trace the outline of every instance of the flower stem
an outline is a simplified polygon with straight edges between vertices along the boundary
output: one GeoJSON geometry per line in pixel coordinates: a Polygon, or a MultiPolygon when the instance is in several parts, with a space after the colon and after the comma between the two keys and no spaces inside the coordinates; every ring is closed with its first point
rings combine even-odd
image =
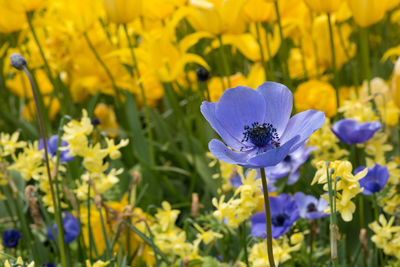
{"type": "Polygon", "coordinates": [[[270,210],[269,197],[268,192],[267,181],[264,168],[260,168],[261,177],[263,189],[264,199],[265,208],[266,220],[267,240],[267,248],[269,263],[271,267],[275,267],[275,263],[273,255],[272,236],[271,215],[270,210]]]}
{"type": "MultiPolygon", "coordinates": [[[[139,85],[143,105],[145,113],[145,118],[147,126],[147,132],[149,141],[150,157],[152,161],[153,163],[154,161],[154,157],[153,140],[153,136],[151,128],[150,117],[147,102],[145,91],[142,83],[143,82],[139,81],[139,85]]],[[[126,24],[123,24],[123,26],[127,41],[128,41],[128,45],[130,50],[133,63],[133,68],[136,73],[136,79],[140,80],[140,74],[134,49],[133,45],[130,38],[126,24]]]]}
{"type": "Polygon", "coordinates": [[[225,75],[227,79],[228,87],[231,88],[230,75],[230,70],[227,57],[225,51],[223,44],[222,38],[220,34],[218,37],[218,38],[220,46],[219,49],[221,55],[224,68],[225,75]]]}
{"type": "Polygon", "coordinates": [[[93,53],[95,57],[102,67],[106,73],[110,80],[116,97],[116,103],[115,103],[118,110],[119,110],[119,104],[121,103],[121,99],[119,90],[117,86],[110,70],[101,58],[97,51],[86,32],[84,32],[83,35],[85,39],[93,53]]]}
{"type": "Polygon", "coordinates": [[[337,108],[341,107],[340,106],[339,97],[338,78],[336,66],[336,59],[334,42],[333,31],[331,17],[330,13],[327,13],[328,18],[328,22],[330,41],[331,52],[332,66],[332,70],[334,77],[334,86],[336,94],[336,100],[337,108]]]}
{"type": "Polygon", "coordinates": [[[283,53],[283,70],[282,70],[285,83],[286,83],[289,88],[292,88],[292,82],[289,76],[288,61],[287,63],[288,57],[288,49],[287,44],[284,38],[283,31],[283,29],[280,16],[278,1],[274,1],[276,15],[279,28],[279,31],[281,42],[283,53]]]}
{"type": "MultiPolygon", "coordinates": [[[[259,22],[256,22],[255,25],[256,26],[257,40],[259,47],[261,59],[261,63],[263,67],[265,74],[265,79],[268,80],[268,77],[271,81],[271,78],[269,78],[267,67],[267,65],[265,59],[264,53],[261,41],[260,28],[259,22]]],[[[266,35],[266,42],[268,42],[267,37],[266,35]]],[[[270,56],[268,59],[269,60],[271,60],[270,56]]]]}
{"type": "Polygon", "coordinates": [[[332,184],[332,175],[329,170],[329,162],[327,162],[327,171],[328,191],[329,195],[330,217],[330,236],[331,254],[332,266],[337,267],[338,265],[337,244],[337,232],[336,211],[334,206],[334,202],[333,198],[337,199],[336,198],[336,194],[333,193],[332,184]]]}
{"type": "Polygon", "coordinates": [[[247,267],[250,267],[248,257],[247,245],[246,236],[246,224],[244,223],[242,223],[239,228],[240,240],[242,249],[244,249],[244,253],[245,263],[247,267]]]}
{"type": "Polygon", "coordinates": [[[60,214],[58,208],[57,200],[55,195],[52,176],[51,177],[50,164],[48,154],[47,141],[43,119],[39,105],[38,97],[37,96],[36,91],[33,80],[26,66],[23,66],[23,70],[27,76],[31,85],[33,97],[34,99],[37,117],[39,124],[39,126],[45,152],[45,162],[46,168],[53,205],[57,227],[60,252],[61,262],[63,267],[67,266],[65,254],[64,240],[63,235],[63,226],[60,214]]]}

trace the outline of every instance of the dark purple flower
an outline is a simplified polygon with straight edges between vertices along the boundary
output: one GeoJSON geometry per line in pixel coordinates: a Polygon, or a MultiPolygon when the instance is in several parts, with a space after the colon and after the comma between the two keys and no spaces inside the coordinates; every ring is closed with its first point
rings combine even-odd
{"type": "MultiPolygon", "coordinates": [[[[389,175],[388,168],[384,166],[378,165],[380,164],[376,164],[371,168],[369,168],[367,173],[365,177],[359,180],[359,185],[365,189],[361,192],[366,195],[370,195],[380,191],[383,189],[386,184],[388,180],[389,175]]],[[[365,169],[365,168],[366,167],[362,166],[355,169],[354,172],[356,174],[361,171],[365,169]]]]}
{"type": "Polygon", "coordinates": [[[18,244],[20,239],[22,239],[22,235],[21,234],[18,230],[14,229],[10,229],[12,230],[7,230],[2,233],[2,242],[4,246],[4,247],[11,248],[15,248],[18,244]]]}
{"type": "MultiPolygon", "coordinates": [[[[64,240],[67,244],[73,241],[80,233],[80,228],[78,220],[71,214],[66,212],[64,212],[63,220],[64,236],[64,240]]],[[[52,230],[50,226],[48,226],[47,231],[47,237],[52,240],[55,241],[55,239],[53,233],[57,234],[57,224],[55,223],[53,224],[53,228],[52,230]]]]}
{"type": "Polygon", "coordinates": [[[306,162],[309,157],[313,147],[308,147],[304,144],[293,152],[289,154],[279,163],[277,165],[265,168],[266,176],[270,179],[278,179],[289,175],[288,179],[287,184],[291,185],[295,183],[299,179],[300,173],[300,167],[306,162]]]}
{"type": "Polygon", "coordinates": [[[305,194],[301,192],[297,192],[294,196],[294,200],[295,200],[299,209],[299,211],[300,217],[311,220],[319,218],[328,216],[328,214],[324,213],[325,208],[329,205],[328,204],[325,200],[321,198],[318,200],[313,196],[309,195],[305,195],[305,194]]]}
{"type": "Polygon", "coordinates": [[[57,266],[53,263],[46,263],[48,264],[43,264],[42,267],[55,267],[57,266]]]}
{"type": "Polygon", "coordinates": [[[226,90],[221,97],[218,102],[203,102],[201,106],[201,112],[213,128],[221,137],[226,144],[214,139],[210,141],[209,148],[212,154],[218,159],[225,162],[251,168],[260,168],[276,165],[305,142],[311,134],[321,127],[325,121],[325,116],[322,111],[310,110],[297,114],[291,118],[293,96],[288,88],[282,84],[271,82],[265,82],[255,90],[248,87],[240,86],[226,90]]]}
{"type": "MultiPolygon", "coordinates": [[[[49,154],[53,157],[56,156],[57,152],[58,136],[59,135],[53,135],[47,141],[47,145],[49,154]]],[[[60,150],[60,162],[67,162],[73,160],[74,157],[69,156],[69,150],[60,150]]],[[[43,142],[42,138],[41,140],[40,138],[38,148],[40,150],[44,149],[43,142]]],[[[61,147],[65,147],[69,145],[68,144],[66,141],[62,140],[61,145],[61,147]]]]}
{"type": "Polygon", "coordinates": [[[376,131],[378,131],[382,126],[379,121],[360,123],[352,119],[343,119],[336,122],[331,128],[332,132],[336,135],[339,140],[345,143],[350,145],[355,144],[360,144],[365,142],[372,138],[376,131]]]}
{"type": "MultiPolygon", "coordinates": [[[[299,211],[296,202],[287,194],[282,194],[277,197],[270,197],[271,215],[272,233],[272,237],[275,239],[279,238],[282,235],[289,231],[294,222],[299,218],[299,211]]],[[[260,212],[255,214],[251,217],[251,232],[253,236],[265,238],[266,236],[266,217],[264,212],[260,212]]]]}

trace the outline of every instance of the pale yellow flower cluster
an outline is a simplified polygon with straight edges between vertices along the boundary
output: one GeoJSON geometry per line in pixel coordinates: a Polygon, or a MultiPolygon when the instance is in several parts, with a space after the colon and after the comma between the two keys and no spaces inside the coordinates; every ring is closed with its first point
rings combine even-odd
{"type": "Polygon", "coordinates": [[[83,110],[81,121],[73,120],[64,126],[64,134],[61,138],[69,143],[65,148],[69,150],[69,154],[72,156],[79,156],[83,158],[83,165],[86,170],[86,172],[82,174],[80,182],[76,182],[78,187],[75,192],[79,200],[83,200],[87,198],[88,186],[88,182],[92,181],[94,184],[98,193],[102,194],[109,189],[119,181],[118,175],[122,173],[122,169],[118,169],[113,168],[108,171],[109,164],[105,159],[108,155],[113,161],[121,156],[119,149],[125,146],[130,142],[127,139],[123,140],[117,145],[111,140],[106,137],[106,148],[101,147],[100,143],[95,144],[91,143],[89,137],[92,133],[93,129],[90,118],[89,118],[86,110],[83,110]]]}
{"type": "Polygon", "coordinates": [[[224,221],[229,227],[236,228],[243,222],[249,218],[257,207],[258,202],[260,198],[262,198],[260,186],[261,186],[261,179],[257,179],[257,174],[256,170],[250,170],[246,177],[244,175],[242,170],[238,172],[241,177],[242,185],[234,192],[234,197],[225,202],[225,195],[221,196],[218,201],[215,197],[212,202],[216,209],[213,214],[220,222],[224,221]]]}
{"type": "Polygon", "coordinates": [[[168,256],[177,256],[182,259],[187,257],[189,260],[194,259],[201,258],[198,254],[198,247],[194,244],[187,242],[186,232],[175,225],[178,216],[181,211],[172,209],[170,204],[165,200],[162,204],[162,209],[158,209],[158,210],[155,216],[156,220],[151,226],[151,229],[154,235],[155,244],[160,248],[162,252],[168,256]]]}
{"type": "Polygon", "coordinates": [[[318,162],[323,161],[332,161],[341,159],[348,155],[349,152],[347,150],[340,148],[339,144],[339,140],[337,138],[332,132],[330,128],[331,124],[329,119],[326,119],[325,124],[310,137],[307,144],[309,146],[317,148],[311,151],[314,157],[312,163],[315,167],[318,162]]]}
{"type": "MultiPolygon", "coordinates": [[[[296,233],[291,236],[290,241],[286,235],[285,235],[278,239],[273,241],[273,253],[276,267],[277,266],[291,259],[290,253],[300,250],[304,237],[302,233],[296,233]]],[[[253,267],[266,267],[270,266],[269,263],[268,254],[266,253],[267,249],[267,244],[265,240],[261,242],[256,244],[250,249],[249,261],[253,267]]]]}
{"type": "Polygon", "coordinates": [[[24,265],[24,262],[21,257],[18,257],[17,261],[16,262],[12,264],[9,260],[6,260],[4,264],[4,267],[23,266],[30,267],[35,267],[35,263],[32,261],[31,263],[27,263],[27,265],[24,265]]]}
{"type": "MultiPolygon", "coordinates": [[[[336,195],[333,197],[336,209],[341,215],[343,220],[347,222],[351,221],[356,208],[355,204],[351,200],[359,193],[363,191],[358,181],[366,175],[368,170],[367,168],[353,176],[352,169],[353,169],[352,164],[348,161],[335,161],[330,163],[328,169],[334,171],[332,175],[332,189],[336,188],[336,195]]],[[[320,183],[318,184],[324,184],[323,190],[328,191],[327,167],[324,161],[317,162],[317,171],[311,184],[320,183]]],[[[325,194],[321,196],[331,205],[328,194],[325,194]]],[[[330,213],[330,206],[328,206],[325,212],[330,213]]]]}
{"type": "Polygon", "coordinates": [[[400,259],[400,226],[393,226],[394,221],[396,217],[391,217],[388,222],[383,214],[381,214],[378,219],[379,223],[376,221],[368,225],[375,234],[370,238],[375,244],[378,248],[382,249],[385,254],[394,256],[398,259],[400,259]]]}

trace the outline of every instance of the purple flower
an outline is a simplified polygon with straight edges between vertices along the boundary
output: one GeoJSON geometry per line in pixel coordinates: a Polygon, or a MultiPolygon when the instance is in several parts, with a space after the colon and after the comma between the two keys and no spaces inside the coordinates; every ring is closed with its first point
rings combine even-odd
{"type": "Polygon", "coordinates": [[[299,209],[300,217],[311,220],[319,218],[328,216],[328,214],[324,213],[325,208],[329,205],[328,204],[325,200],[321,198],[318,200],[313,196],[309,195],[305,195],[305,194],[301,192],[297,192],[294,196],[294,200],[295,200],[299,209]]]}
{"type": "Polygon", "coordinates": [[[299,179],[300,173],[300,167],[306,162],[309,157],[313,147],[308,147],[304,144],[293,152],[287,155],[281,162],[274,166],[265,168],[266,176],[270,179],[278,179],[284,177],[289,174],[287,184],[291,185],[295,183],[299,179]]]}
{"type": "MultiPolygon", "coordinates": [[[[56,156],[57,152],[58,136],[59,135],[53,135],[47,141],[47,145],[49,154],[53,157],[56,156]]],[[[60,150],[60,162],[67,162],[73,160],[74,157],[69,156],[69,150],[60,150]]],[[[40,150],[44,149],[43,141],[41,138],[39,141],[38,149],[40,150]]],[[[61,147],[65,147],[69,145],[68,144],[67,142],[63,140],[61,143],[61,147]]]]}
{"type": "MultiPolygon", "coordinates": [[[[299,218],[299,211],[296,202],[287,194],[282,194],[277,197],[270,197],[271,214],[272,232],[272,237],[275,239],[279,238],[282,235],[289,231],[294,222],[299,218]]],[[[260,212],[255,214],[251,217],[251,232],[253,236],[265,238],[266,236],[266,217],[264,212],[260,212]]]]}
{"type": "Polygon", "coordinates": [[[43,264],[42,267],[55,267],[57,266],[53,263],[46,263],[48,264],[43,264]]]}
{"type": "Polygon", "coordinates": [[[325,121],[325,116],[322,111],[310,110],[297,114],[291,118],[293,96],[288,88],[282,84],[271,82],[265,82],[255,90],[248,87],[240,86],[226,90],[221,97],[218,102],[203,102],[201,106],[201,112],[213,128],[221,137],[226,144],[214,139],[210,141],[209,148],[212,154],[218,159],[225,162],[251,168],[261,168],[276,165],[285,158],[288,154],[293,152],[305,142],[311,134],[321,127],[325,121]]]}
{"type": "Polygon", "coordinates": [[[2,242],[4,246],[4,247],[11,248],[15,248],[18,244],[20,239],[22,239],[22,235],[21,234],[18,230],[14,229],[10,229],[12,230],[7,230],[2,233],[2,242]]]}
{"type": "MultiPolygon", "coordinates": [[[[62,221],[63,221],[64,235],[64,240],[67,244],[73,241],[80,233],[80,228],[78,220],[71,214],[64,211],[64,215],[62,221]]],[[[55,241],[54,235],[53,234],[53,230],[57,235],[57,224],[55,223],[53,224],[53,228],[52,230],[50,226],[48,226],[47,231],[47,237],[52,240],[55,241]]]]}
{"type": "MultiPolygon", "coordinates": [[[[388,180],[389,175],[388,168],[384,166],[378,165],[380,164],[376,164],[372,167],[374,168],[369,168],[367,174],[364,178],[360,179],[359,182],[360,186],[364,188],[365,189],[361,192],[366,195],[370,195],[380,191],[383,189],[386,184],[388,180]]],[[[354,172],[356,174],[366,168],[362,166],[355,169],[354,172]]]]}
{"type": "Polygon", "coordinates": [[[360,144],[365,142],[372,138],[376,131],[378,131],[382,126],[379,121],[360,123],[352,119],[343,119],[336,122],[331,128],[332,132],[336,135],[339,140],[345,143],[350,145],[355,144],[360,144]]]}

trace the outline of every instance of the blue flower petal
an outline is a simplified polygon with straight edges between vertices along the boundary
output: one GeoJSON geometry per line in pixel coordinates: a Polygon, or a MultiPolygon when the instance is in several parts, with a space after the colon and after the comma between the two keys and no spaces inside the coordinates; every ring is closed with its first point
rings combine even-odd
{"type": "Polygon", "coordinates": [[[258,92],[263,95],[266,105],[266,109],[264,121],[270,123],[275,127],[277,131],[279,136],[281,136],[285,129],[290,117],[292,110],[293,101],[293,97],[291,92],[285,85],[273,82],[265,82],[257,88],[258,92]]]}
{"type": "Polygon", "coordinates": [[[200,108],[203,115],[207,120],[210,124],[213,129],[217,132],[228,146],[234,148],[232,149],[240,150],[243,146],[243,144],[236,138],[230,133],[228,131],[226,128],[222,127],[221,123],[218,120],[215,113],[216,107],[216,103],[204,101],[201,106],[200,108]]]}
{"type": "Polygon", "coordinates": [[[249,159],[248,162],[250,165],[255,166],[252,168],[260,168],[264,167],[273,166],[277,164],[283,160],[290,151],[295,144],[298,143],[300,136],[296,135],[292,139],[285,143],[281,146],[277,148],[269,150],[265,152],[255,156],[249,159]]]}
{"type": "Polygon", "coordinates": [[[284,143],[292,139],[295,135],[300,135],[300,137],[295,145],[292,147],[290,152],[294,151],[302,145],[305,140],[306,140],[317,130],[325,123],[325,116],[323,112],[315,110],[308,110],[297,114],[290,119],[288,124],[281,138],[281,143],[284,143]]]}
{"type": "Polygon", "coordinates": [[[233,164],[237,164],[245,167],[249,167],[251,166],[247,166],[248,154],[247,152],[235,152],[230,149],[224,144],[220,141],[216,139],[214,139],[209,142],[209,149],[212,154],[218,159],[224,162],[233,164]]]}
{"type": "Polygon", "coordinates": [[[248,87],[238,86],[239,87],[232,88],[225,91],[217,103],[215,113],[218,120],[226,131],[239,140],[243,139],[244,126],[251,126],[253,122],[264,123],[266,104],[263,97],[255,90],[248,87]]]}

